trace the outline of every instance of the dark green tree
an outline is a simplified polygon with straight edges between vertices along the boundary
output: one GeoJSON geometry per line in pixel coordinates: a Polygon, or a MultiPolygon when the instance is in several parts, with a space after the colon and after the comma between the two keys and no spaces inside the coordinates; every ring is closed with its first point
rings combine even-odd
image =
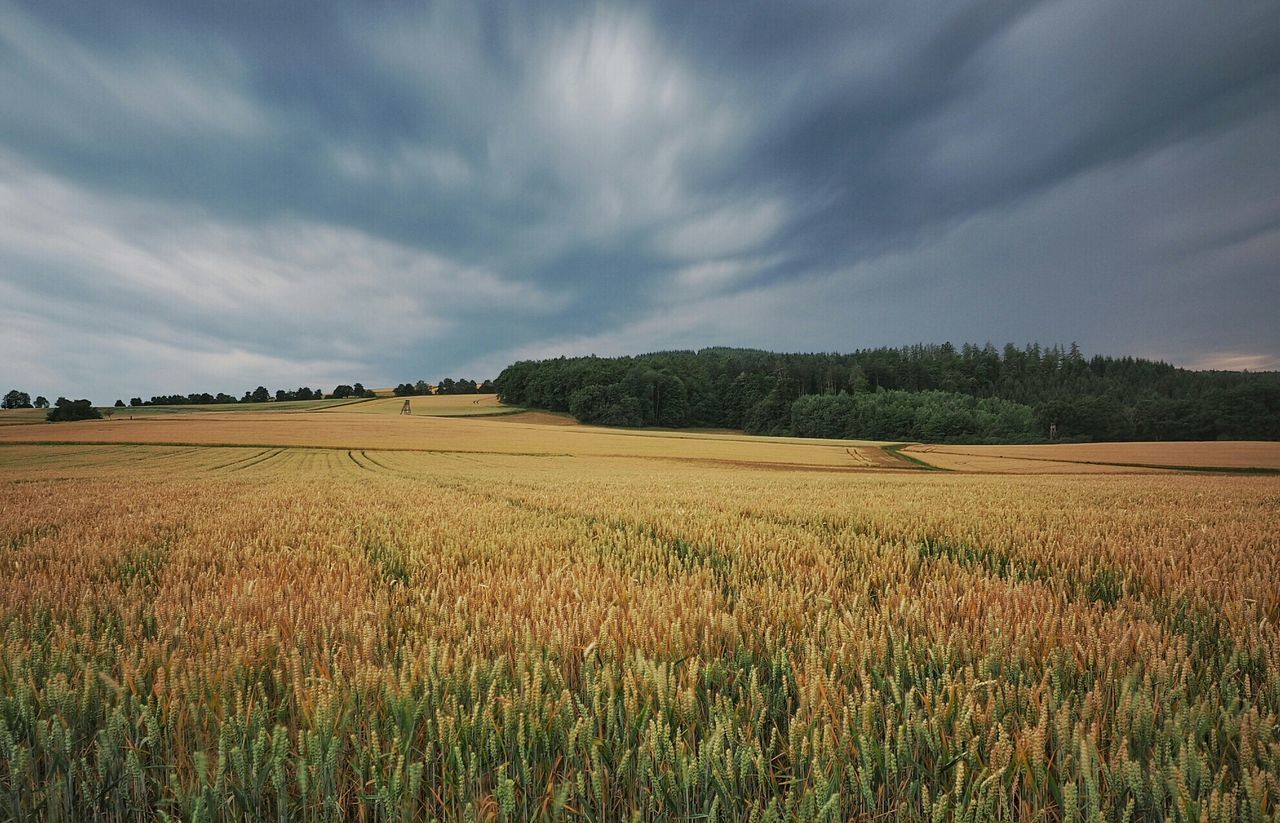
{"type": "Polygon", "coordinates": [[[51,422],[61,422],[91,419],[99,419],[103,416],[100,411],[94,407],[88,399],[70,401],[65,398],[59,398],[54,408],[47,413],[47,419],[51,422]]]}
{"type": "MultiPolygon", "coordinates": [[[[1046,439],[1052,422],[1061,438],[1076,440],[1153,439],[1280,439],[1280,373],[1193,372],[1158,362],[1126,357],[1085,356],[1079,346],[963,344],[942,344],[861,350],[847,354],[780,354],[748,349],[709,348],[698,351],[671,351],[616,358],[580,357],[518,362],[503,370],[493,384],[504,403],[560,411],[570,410],[570,401],[582,388],[618,386],[639,403],[645,425],[719,426],[785,434],[794,427],[791,404],[807,396],[868,395],[892,392],[888,397],[856,404],[849,418],[849,436],[867,437],[872,429],[893,438],[988,441],[1046,439]],[[677,384],[684,387],[682,410],[677,384]],[[898,393],[928,395],[912,399],[898,393]],[[972,399],[961,403],[950,395],[972,399]]],[[[802,409],[797,420],[827,430],[834,422],[813,423],[811,409],[802,409]]]]}
{"type": "Polygon", "coordinates": [[[29,395],[25,392],[14,389],[6,393],[0,403],[0,408],[9,409],[32,408],[32,404],[29,395]]]}

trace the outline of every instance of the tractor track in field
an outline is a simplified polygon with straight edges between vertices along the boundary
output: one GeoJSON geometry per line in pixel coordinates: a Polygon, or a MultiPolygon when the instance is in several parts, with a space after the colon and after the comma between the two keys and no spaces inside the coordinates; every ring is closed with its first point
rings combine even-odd
{"type": "Polygon", "coordinates": [[[287,448],[279,448],[258,458],[246,462],[242,462],[227,470],[231,472],[238,472],[255,466],[259,466],[275,459],[285,452],[287,448]]]}
{"type": "Polygon", "coordinates": [[[247,456],[242,456],[228,462],[209,467],[206,471],[213,472],[222,470],[256,458],[261,456],[272,449],[272,447],[260,447],[258,450],[247,456]]]}

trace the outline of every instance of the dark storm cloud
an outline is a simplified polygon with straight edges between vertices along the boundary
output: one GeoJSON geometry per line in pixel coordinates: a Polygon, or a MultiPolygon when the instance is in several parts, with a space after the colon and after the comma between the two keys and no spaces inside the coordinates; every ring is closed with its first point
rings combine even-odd
{"type": "Polygon", "coordinates": [[[622,4],[0,3],[0,380],[37,392],[115,395],[360,380],[378,384],[463,372],[489,377],[514,357],[723,344],[830,350],[928,340],[1081,342],[1087,350],[1147,355],[1199,366],[1280,366],[1280,47],[1280,10],[1272,3],[674,3],[622,4]]]}

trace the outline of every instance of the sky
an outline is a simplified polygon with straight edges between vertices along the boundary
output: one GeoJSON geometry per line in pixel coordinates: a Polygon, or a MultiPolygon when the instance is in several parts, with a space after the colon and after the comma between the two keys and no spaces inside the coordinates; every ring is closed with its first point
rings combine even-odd
{"type": "Polygon", "coordinates": [[[244,389],[493,377],[515,359],[733,345],[784,351],[838,351],[921,342],[1080,343],[1085,352],[1149,357],[1193,368],[1280,369],[1280,3],[1265,2],[939,2],[361,3],[0,0],[0,388],[95,399],[244,389]]]}

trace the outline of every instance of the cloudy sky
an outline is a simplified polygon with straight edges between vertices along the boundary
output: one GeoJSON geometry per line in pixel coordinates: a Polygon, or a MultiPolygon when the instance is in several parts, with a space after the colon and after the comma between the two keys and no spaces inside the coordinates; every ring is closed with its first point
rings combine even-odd
{"type": "Polygon", "coordinates": [[[416,379],[493,376],[515,358],[729,345],[788,350],[840,350],[928,341],[1080,343],[1089,352],[1144,355],[1194,367],[1280,368],[1280,8],[1274,1],[1051,2],[535,3],[85,2],[0,2],[0,386],[107,401],[142,394],[416,379]]]}

